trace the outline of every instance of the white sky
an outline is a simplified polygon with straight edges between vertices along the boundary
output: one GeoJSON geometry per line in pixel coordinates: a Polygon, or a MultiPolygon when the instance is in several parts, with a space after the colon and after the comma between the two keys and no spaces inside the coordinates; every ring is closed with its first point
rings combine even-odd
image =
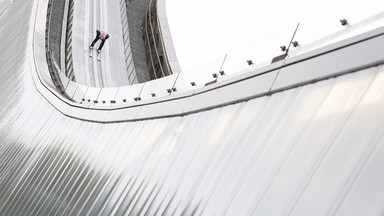
{"type": "Polygon", "coordinates": [[[288,44],[298,22],[300,22],[300,27],[296,37],[301,45],[332,33],[343,28],[338,20],[345,18],[352,24],[384,10],[383,3],[378,0],[291,0],[267,0],[263,1],[249,0],[166,0],[167,15],[173,40],[180,65],[184,71],[214,61],[219,68],[226,53],[228,55],[227,62],[235,61],[237,55],[246,66],[246,60],[252,59],[255,63],[270,60],[275,56],[281,54],[279,46],[288,44]]]}

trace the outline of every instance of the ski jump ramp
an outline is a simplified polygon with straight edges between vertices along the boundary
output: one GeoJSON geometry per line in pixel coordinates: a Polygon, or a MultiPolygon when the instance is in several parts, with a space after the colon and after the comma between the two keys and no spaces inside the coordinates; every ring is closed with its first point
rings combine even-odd
{"type": "Polygon", "coordinates": [[[129,85],[128,73],[126,71],[125,57],[122,33],[122,23],[119,6],[120,0],[103,1],[74,1],[73,30],[72,44],[73,50],[72,54],[74,63],[76,82],[87,86],[98,87],[113,87],[129,85]],[[101,62],[97,61],[95,50],[99,47],[100,41],[94,45],[93,58],[89,58],[89,47],[96,35],[96,30],[104,31],[109,33],[111,39],[107,40],[102,50],[101,62]]]}
{"type": "MultiPolygon", "coordinates": [[[[102,66],[87,56],[87,47],[97,27],[90,13],[83,13],[87,31],[76,36],[77,63],[84,66],[86,85],[67,82],[66,91],[74,88],[84,90],[79,100],[67,91],[68,98],[59,93],[49,74],[44,46],[45,21],[47,4],[42,0],[5,2],[7,7],[0,15],[0,73],[2,78],[0,84],[0,215],[382,215],[384,211],[384,79],[384,29],[380,27],[349,38],[259,69],[222,79],[210,85],[188,89],[183,86],[176,86],[179,91],[152,98],[142,94],[142,101],[135,101],[129,96],[115,97],[116,105],[92,102],[100,98],[87,98],[88,87],[103,93],[104,86],[111,85],[108,91],[121,96],[128,89],[149,93],[156,90],[155,86],[172,87],[175,76],[126,87],[113,88],[115,74],[110,68],[120,66],[111,62],[117,52],[112,52],[113,41],[107,41],[102,66]],[[128,101],[119,102],[123,97],[128,101]]],[[[97,11],[93,1],[84,1],[84,5],[97,11]]],[[[108,23],[107,32],[115,28],[108,23]]]]}

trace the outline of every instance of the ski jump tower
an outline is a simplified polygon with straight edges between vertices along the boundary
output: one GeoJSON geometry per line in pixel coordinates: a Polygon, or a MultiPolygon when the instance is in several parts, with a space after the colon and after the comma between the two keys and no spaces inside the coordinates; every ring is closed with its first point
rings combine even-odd
{"type": "Polygon", "coordinates": [[[191,80],[180,71],[167,25],[163,1],[132,0],[95,0],[73,1],[46,0],[16,1],[0,1],[0,158],[0,215],[382,215],[384,211],[384,134],[384,42],[383,13],[353,22],[323,39],[288,52],[285,57],[262,66],[251,65],[248,69],[232,75],[216,72],[199,80],[191,80]],[[88,57],[88,47],[99,27],[111,35],[104,47],[101,62],[88,57]]]}

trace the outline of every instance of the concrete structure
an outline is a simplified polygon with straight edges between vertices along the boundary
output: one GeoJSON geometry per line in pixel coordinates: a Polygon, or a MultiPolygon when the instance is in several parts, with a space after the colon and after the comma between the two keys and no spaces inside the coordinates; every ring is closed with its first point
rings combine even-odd
{"type": "MultiPolygon", "coordinates": [[[[165,78],[136,85],[111,88],[90,87],[66,80],[64,74],[58,74],[68,97],[58,91],[49,71],[45,51],[45,27],[47,4],[45,0],[29,1],[1,1],[0,32],[1,49],[0,56],[0,101],[0,215],[327,215],[382,215],[384,211],[384,175],[382,171],[384,161],[384,52],[381,46],[384,42],[384,27],[367,29],[362,33],[343,35],[326,46],[315,48],[262,68],[252,68],[230,77],[220,77],[212,84],[205,86],[212,78],[193,87],[183,75],[172,75],[165,78]],[[155,99],[150,93],[156,93],[155,99]]],[[[383,23],[382,15],[370,24],[383,23]]]]}

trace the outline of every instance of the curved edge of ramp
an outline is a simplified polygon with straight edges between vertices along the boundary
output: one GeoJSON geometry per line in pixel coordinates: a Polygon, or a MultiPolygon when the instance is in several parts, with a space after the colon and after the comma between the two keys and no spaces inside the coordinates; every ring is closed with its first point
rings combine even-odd
{"type": "Polygon", "coordinates": [[[384,43],[384,27],[379,28],[316,50],[275,63],[268,66],[239,75],[217,80],[199,88],[189,88],[178,92],[178,86],[173,86],[177,78],[177,74],[165,78],[136,85],[113,88],[96,88],[79,85],[68,80],[65,76],[61,77],[67,94],[71,96],[75,102],[70,101],[61,95],[56,89],[51,79],[47,66],[44,48],[44,42],[47,0],[38,0],[35,6],[35,19],[31,25],[31,47],[34,56],[30,56],[30,63],[36,87],[43,96],[59,111],[67,116],[83,120],[98,122],[113,122],[132,121],[185,115],[248,100],[282,91],[344,74],[379,65],[384,63],[384,51],[379,45],[384,43]],[[158,97],[149,97],[154,85],[164,87],[164,93],[158,97]],[[165,90],[167,86],[172,86],[172,90],[167,93],[165,90]],[[139,97],[145,93],[147,96],[139,97]]]}

